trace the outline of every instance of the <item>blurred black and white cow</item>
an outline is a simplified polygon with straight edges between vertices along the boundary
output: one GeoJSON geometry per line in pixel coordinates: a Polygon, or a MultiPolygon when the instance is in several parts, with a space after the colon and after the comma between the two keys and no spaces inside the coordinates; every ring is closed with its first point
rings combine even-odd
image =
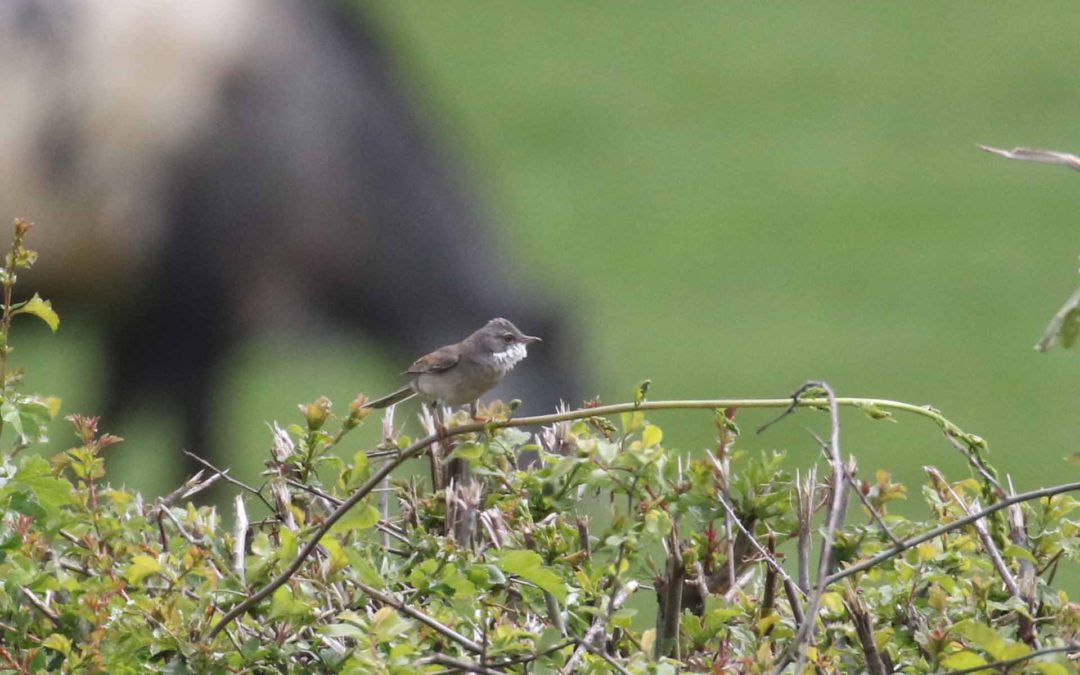
{"type": "Polygon", "coordinates": [[[339,3],[291,0],[4,0],[0,5],[0,217],[22,216],[39,223],[32,244],[43,254],[31,284],[66,308],[78,303],[100,313],[108,334],[107,425],[150,390],[168,393],[184,417],[185,445],[205,454],[209,449],[215,368],[239,338],[307,311],[375,337],[396,348],[402,362],[467,334],[493,316],[506,316],[545,341],[513,383],[514,392],[537,411],[574,396],[571,343],[561,309],[519,290],[491,241],[492,235],[452,162],[445,161],[403,90],[369,19],[339,3]]]}

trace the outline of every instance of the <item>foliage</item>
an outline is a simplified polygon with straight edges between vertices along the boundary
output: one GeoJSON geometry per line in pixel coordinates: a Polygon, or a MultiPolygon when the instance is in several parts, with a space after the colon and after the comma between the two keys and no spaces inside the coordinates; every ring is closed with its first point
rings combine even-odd
{"type": "MultiPolygon", "coordinates": [[[[638,388],[632,403],[512,420],[512,409],[493,403],[480,423],[457,414],[442,429],[428,416],[420,440],[404,436],[388,411],[377,447],[349,448],[348,433],[371,418],[360,396],[339,416],[326,398],[302,406],[298,424],[272,428],[265,484],[255,489],[212,469],[156,501],[107,483],[104,459],[120,438],[99,431],[96,418],[69,415],[77,442],[51,461],[20,452],[41,439],[59,404],[18,392],[22,375],[6,370],[11,317],[31,312],[55,327],[55,314],[41,298],[13,304],[14,271],[33,262],[22,246],[23,224],[5,268],[3,327],[3,421],[11,439],[0,476],[0,668],[6,672],[75,671],[432,673],[441,672],[795,672],[800,665],[822,672],[940,672],[1020,659],[1012,672],[1066,673],[1080,633],[1080,607],[1052,584],[1059,565],[1078,558],[1075,484],[1016,500],[981,457],[984,441],[960,430],[931,409],[887,401],[838,399],[824,386],[800,398],[741,402],[738,407],[855,408],[877,420],[902,410],[933,419],[971,462],[973,474],[951,481],[929,466],[920,494],[929,512],[922,523],[891,513],[889,505],[910,495],[883,470],[860,480],[853,459],[818,471],[793,470],[784,452],[750,453],[740,449],[735,406],[703,401],[691,406],[715,410],[716,446],[699,454],[671,448],[650,414],[675,403],[646,401],[647,384],[638,388]],[[190,500],[213,483],[236,489],[234,523],[226,527],[217,509],[190,500]],[[826,570],[811,570],[819,527],[833,541],[826,570]],[[391,474],[407,460],[427,455],[430,475],[391,474]],[[831,532],[826,516],[833,511],[853,518],[831,532]],[[253,521],[247,510],[262,502],[268,516],[253,521]],[[538,454],[538,464],[518,470],[521,455],[538,454]],[[804,608],[821,606],[805,625],[804,608]]],[[[838,425],[827,448],[838,455],[838,425]]]]}

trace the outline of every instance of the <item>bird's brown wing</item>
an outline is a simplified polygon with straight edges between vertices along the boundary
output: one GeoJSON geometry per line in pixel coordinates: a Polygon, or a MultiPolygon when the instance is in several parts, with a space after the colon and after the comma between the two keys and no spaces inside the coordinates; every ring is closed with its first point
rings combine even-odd
{"type": "Polygon", "coordinates": [[[405,373],[412,374],[416,374],[435,373],[445,371],[457,364],[459,360],[459,356],[456,351],[450,347],[443,347],[416,360],[408,369],[405,373]]]}

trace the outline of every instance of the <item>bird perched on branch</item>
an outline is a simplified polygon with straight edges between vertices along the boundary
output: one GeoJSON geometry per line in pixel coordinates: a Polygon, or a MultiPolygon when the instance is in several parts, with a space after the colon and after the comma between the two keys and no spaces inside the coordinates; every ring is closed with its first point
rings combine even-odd
{"type": "Polygon", "coordinates": [[[416,360],[403,374],[411,376],[411,384],[367,404],[368,408],[381,409],[416,396],[433,405],[457,406],[469,404],[472,415],[476,419],[478,399],[485,393],[498,385],[503,377],[518,363],[526,357],[528,345],[542,340],[538,337],[524,335],[509,319],[495,318],[460,342],[442,347],[416,360]]]}

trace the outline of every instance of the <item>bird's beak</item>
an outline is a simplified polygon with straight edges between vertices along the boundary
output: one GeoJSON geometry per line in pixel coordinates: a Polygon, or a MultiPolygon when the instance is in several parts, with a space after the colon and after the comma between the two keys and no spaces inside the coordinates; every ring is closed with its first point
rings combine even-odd
{"type": "Polygon", "coordinates": [[[526,336],[522,336],[522,339],[525,344],[531,344],[536,342],[540,342],[542,341],[540,337],[530,336],[524,335],[526,336]]]}

